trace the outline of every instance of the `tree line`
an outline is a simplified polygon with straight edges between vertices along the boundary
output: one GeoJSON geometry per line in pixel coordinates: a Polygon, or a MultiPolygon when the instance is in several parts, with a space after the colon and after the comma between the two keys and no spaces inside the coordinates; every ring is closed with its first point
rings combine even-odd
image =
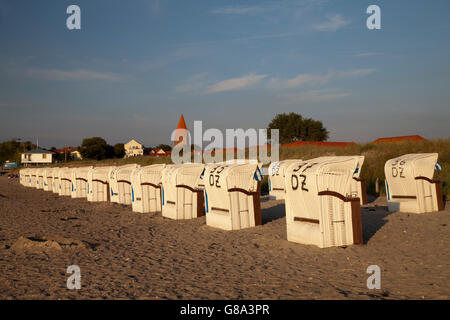
{"type": "MultiPolygon", "coordinates": [[[[90,159],[99,160],[111,158],[123,158],[125,155],[124,143],[118,143],[113,146],[107,144],[106,140],[100,137],[93,137],[89,138],[83,139],[80,149],[80,152],[83,158],[90,159]]],[[[172,150],[171,146],[164,144],[160,144],[155,147],[148,148],[144,148],[144,154],[149,154],[152,149],[162,149],[166,152],[172,150]]]]}
{"type": "Polygon", "coordinates": [[[22,153],[32,149],[36,148],[36,145],[29,141],[22,142],[20,139],[10,139],[12,140],[1,142],[0,145],[0,163],[3,163],[8,160],[12,162],[20,162],[21,154],[22,153]]]}
{"type": "MultiPolygon", "coordinates": [[[[279,129],[279,140],[280,144],[298,141],[325,141],[329,138],[329,133],[321,121],[303,117],[299,114],[292,112],[288,114],[285,113],[277,114],[268,125],[268,138],[270,138],[270,129],[279,129]]],[[[125,155],[124,143],[118,143],[110,146],[102,137],[92,137],[83,139],[79,150],[83,158],[87,159],[100,160],[111,158],[123,158],[125,155]]],[[[38,147],[29,141],[21,142],[20,139],[14,139],[0,143],[0,162],[2,163],[7,160],[19,162],[21,153],[38,147]]],[[[152,149],[162,149],[166,152],[172,150],[171,146],[164,144],[160,144],[153,148],[144,148],[144,154],[149,154],[152,149]]],[[[65,154],[56,155],[56,160],[61,161],[65,160],[65,154]]],[[[57,149],[52,147],[51,152],[57,149]]]]}

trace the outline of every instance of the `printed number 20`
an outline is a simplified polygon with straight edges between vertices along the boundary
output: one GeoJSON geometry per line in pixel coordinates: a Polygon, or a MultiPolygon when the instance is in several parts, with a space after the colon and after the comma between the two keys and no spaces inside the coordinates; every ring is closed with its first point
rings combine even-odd
{"type": "Polygon", "coordinates": [[[214,186],[214,185],[219,188],[220,188],[219,181],[220,175],[215,175],[215,179],[213,174],[212,173],[209,177],[209,182],[210,186],[214,186]]]}
{"type": "MultiPolygon", "coordinates": [[[[293,190],[297,190],[299,185],[299,183],[298,179],[296,175],[292,175],[291,178],[291,185],[293,190]]],[[[299,175],[300,178],[302,178],[301,185],[301,190],[306,191],[308,192],[309,190],[305,187],[306,185],[306,176],[302,174],[303,175],[299,175]]]]}

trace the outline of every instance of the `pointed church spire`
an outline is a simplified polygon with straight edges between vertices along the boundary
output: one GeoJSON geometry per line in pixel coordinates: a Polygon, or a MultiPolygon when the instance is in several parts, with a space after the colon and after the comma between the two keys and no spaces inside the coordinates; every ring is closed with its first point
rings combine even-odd
{"type": "Polygon", "coordinates": [[[185,129],[187,130],[186,124],[184,118],[184,117],[182,113],[176,129],[185,129]]]}
{"type": "Polygon", "coordinates": [[[182,113],[175,132],[175,136],[179,138],[174,142],[174,146],[175,146],[181,142],[186,143],[188,143],[188,133],[187,135],[188,130],[185,122],[183,114],[182,113]]]}

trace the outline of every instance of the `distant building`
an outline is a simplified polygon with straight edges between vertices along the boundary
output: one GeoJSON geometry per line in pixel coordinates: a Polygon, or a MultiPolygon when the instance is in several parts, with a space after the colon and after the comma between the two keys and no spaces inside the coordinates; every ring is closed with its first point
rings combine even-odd
{"type": "Polygon", "coordinates": [[[69,154],[74,151],[78,150],[78,148],[77,147],[67,146],[66,147],[62,147],[61,149],[52,150],[55,152],[59,154],[65,154],[63,153],[69,154]]]}
{"type": "Polygon", "coordinates": [[[124,144],[125,154],[125,158],[129,157],[142,156],[144,155],[144,148],[143,144],[140,143],[134,139],[133,139],[128,142],[129,143],[124,144]]]}
{"type": "Polygon", "coordinates": [[[150,155],[155,156],[165,156],[171,153],[169,152],[167,152],[162,149],[158,148],[156,149],[152,149],[150,153],[150,155]]]}
{"type": "Polygon", "coordinates": [[[52,163],[52,159],[53,153],[50,151],[45,150],[41,149],[37,148],[39,149],[35,149],[28,151],[27,151],[21,154],[21,163],[26,166],[36,164],[45,164],[52,163]]]}
{"type": "Polygon", "coordinates": [[[182,113],[176,129],[175,132],[175,136],[172,138],[176,139],[174,142],[174,146],[176,146],[180,143],[187,144],[185,143],[189,143],[188,138],[188,131],[184,118],[183,114],[182,113]]]}
{"type": "Polygon", "coordinates": [[[427,140],[419,135],[411,135],[409,136],[404,136],[390,137],[380,138],[373,141],[374,144],[383,143],[392,143],[410,141],[425,141],[427,140]]]}
{"type": "Polygon", "coordinates": [[[70,155],[71,159],[77,160],[81,160],[82,158],[82,156],[80,152],[78,147],[67,146],[60,149],[52,150],[55,152],[59,154],[64,154],[66,161],[69,157],[67,156],[70,155]]]}
{"type": "Polygon", "coordinates": [[[70,154],[72,158],[72,159],[77,160],[82,160],[83,158],[81,154],[81,153],[77,150],[70,152],[70,154]]]}

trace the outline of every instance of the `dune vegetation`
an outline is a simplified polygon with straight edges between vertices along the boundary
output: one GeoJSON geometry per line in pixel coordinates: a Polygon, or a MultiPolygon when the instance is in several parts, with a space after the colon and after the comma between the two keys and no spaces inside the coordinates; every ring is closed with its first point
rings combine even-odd
{"type": "Polygon", "coordinates": [[[436,139],[423,141],[380,144],[357,144],[344,147],[326,147],[308,146],[288,148],[280,148],[280,159],[310,159],[321,156],[365,155],[365,158],[361,173],[361,178],[366,180],[368,194],[375,194],[375,182],[378,177],[380,184],[380,193],[385,195],[384,176],[384,166],[386,161],[404,154],[413,153],[430,153],[437,152],[439,155],[439,162],[442,166],[442,170],[435,173],[434,179],[442,181],[443,185],[443,193],[448,200],[450,197],[450,139],[436,139]]]}
{"type": "MultiPolygon", "coordinates": [[[[356,144],[343,147],[315,146],[314,145],[294,147],[284,147],[280,148],[280,160],[289,159],[302,159],[306,160],[321,156],[365,155],[365,159],[361,173],[361,178],[366,180],[368,194],[375,194],[375,184],[377,177],[379,180],[380,194],[385,194],[384,177],[384,165],[387,160],[404,154],[413,153],[430,153],[435,152],[439,153],[439,162],[442,166],[442,171],[436,172],[434,178],[443,182],[443,194],[448,200],[450,197],[450,139],[435,139],[430,140],[411,142],[405,142],[378,144],[356,144]]],[[[138,157],[120,159],[90,160],[77,160],[59,163],[54,163],[53,166],[59,166],[63,165],[68,166],[94,165],[98,166],[113,165],[122,165],[135,163],[142,166],[160,163],[171,163],[171,156],[161,157],[144,156],[138,157]]],[[[262,182],[262,191],[267,193],[267,176],[262,182]]]]}

